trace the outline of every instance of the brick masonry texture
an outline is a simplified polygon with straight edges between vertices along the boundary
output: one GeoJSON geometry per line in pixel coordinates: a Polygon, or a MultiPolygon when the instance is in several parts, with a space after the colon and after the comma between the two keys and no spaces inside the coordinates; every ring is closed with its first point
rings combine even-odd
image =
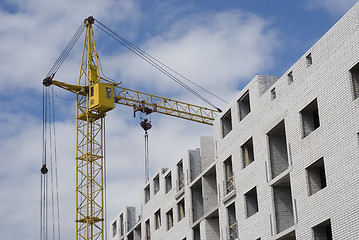
{"type": "Polygon", "coordinates": [[[349,71],[359,63],[359,2],[314,45],[280,78],[271,76],[255,76],[215,121],[213,137],[201,137],[201,149],[189,150],[169,168],[161,170],[142,188],[143,196],[141,200],[140,218],[136,218],[134,208],[125,208],[110,225],[112,240],[124,239],[129,240],[147,239],[145,222],[149,221],[151,239],[191,240],[232,239],[251,240],[294,239],[305,240],[318,238],[327,239],[331,235],[334,240],[359,239],[359,99],[355,93],[358,89],[359,70],[349,71]],[[234,187],[227,192],[225,168],[224,163],[230,156],[232,160],[234,187]],[[242,147],[250,138],[253,149],[253,160],[246,166],[242,147]],[[245,197],[255,204],[255,195],[246,194],[255,188],[258,211],[248,208],[245,197]],[[244,117],[240,117],[240,105],[247,105],[248,99],[240,101],[248,92],[250,109],[246,108],[244,117]],[[184,184],[181,189],[177,165],[181,162],[183,166],[184,184]],[[171,172],[172,188],[167,193],[165,177],[171,172]],[[161,227],[155,229],[155,214],[160,209],[161,227]],[[168,230],[167,212],[173,211],[173,226],[168,230]],[[154,195],[154,179],[159,175],[159,191],[154,195]],[[150,187],[150,200],[145,204],[144,189],[150,187]],[[231,118],[225,119],[227,126],[223,128],[223,116],[229,113],[231,118]],[[184,209],[179,206],[183,201],[184,209]],[[235,213],[230,213],[231,209],[235,209],[235,213]],[[120,231],[122,225],[125,231],[120,231]],[[223,129],[227,131],[224,136],[223,129]]]}

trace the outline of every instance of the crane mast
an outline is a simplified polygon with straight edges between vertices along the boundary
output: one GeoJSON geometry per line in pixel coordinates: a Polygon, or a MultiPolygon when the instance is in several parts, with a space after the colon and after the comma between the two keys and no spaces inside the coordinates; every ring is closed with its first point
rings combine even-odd
{"type": "Polygon", "coordinates": [[[101,82],[98,60],[93,30],[94,17],[89,16],[84,22],[86,28],[81,61],[79,76],[77,85],[70,84],[58,81],[53,79],[54,74],[44,79],[43,84],[46,86],[54,85],[76,94],[77,98],[76,113],[76,224],[76,240],[104,240],[104,148],[103,144],[104,140],[104,119],[106,112],[112,110],[115,103],[133,107],[135,111],[140,111],[148,113],[155,112],[189,120],[205,124],[212,125],[214,119],[220,111],[219,109],[214,110],[174,100],[121,87],[115,83],[101,82]]]}
{"type": "Polygon", "coordinates": [[[82,90],[85,94],[77,92],[76,120],[76,218],[76,240],[90,240],[104,239],[104,188],[103,181],[104,177],[103,160],[103,120],[105,112],[113,108],[103,109],[98,109],[93,107],[94,103],[93,96],[95,91],[94,86],[101,83],[101,80],[98,67],[98,61],[92,24],[94,23],[94,19],[90,17],[85,20],[86,29],[82,55],[81,64],[78,82],[78,86],[85,86],[82,90]]]}

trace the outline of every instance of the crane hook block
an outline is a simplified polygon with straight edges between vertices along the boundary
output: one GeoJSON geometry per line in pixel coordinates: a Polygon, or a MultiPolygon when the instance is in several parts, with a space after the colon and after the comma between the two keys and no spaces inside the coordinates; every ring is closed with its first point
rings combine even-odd
{"type": "Polygon", "coordinates": [[[43,163],[43,165],[40,171],[41,171],[42,174],[47,174],[48,170],[45,163],[44,165],[43,163]]]}
{"type": "Polygon", "coordinates": [[[152,125],[149,121],[148,123],[148,119],[144,119],[144,120],[140,122],[140,126],[147,132],[147,130],[151,129],[152,125]]]}
{"type": "Polygon", "coordinates": [[[52,77],[50,76],[48,77],[46,77],[43,81],[43,85],[47,87],[52,85],[53,81],[52,77]]]}

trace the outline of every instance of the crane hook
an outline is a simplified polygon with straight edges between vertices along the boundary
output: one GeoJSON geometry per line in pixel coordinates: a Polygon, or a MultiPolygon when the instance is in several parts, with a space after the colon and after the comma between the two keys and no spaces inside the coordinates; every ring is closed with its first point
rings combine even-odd
{"type": "Polygon", "coordinates": [[[43,165],[40,171],[41,171],[42,174],[47,174],[48,170],[45,163],[44,165],[43,163],[43,165]]]}
{"type": "Polygon", "coordinates": [[[147,131],[147,130],[151,129],[152,125],[148,120],[147,118],[145,119],[140,122],[140,126],[145,130],[146,133],[147,131]]]}

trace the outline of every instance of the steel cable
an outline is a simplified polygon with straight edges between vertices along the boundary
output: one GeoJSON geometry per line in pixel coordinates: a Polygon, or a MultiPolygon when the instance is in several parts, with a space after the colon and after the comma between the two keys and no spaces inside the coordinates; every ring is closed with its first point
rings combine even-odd
{"type": "MultiPolygon", "coordinates": [[[[157,60],[153,57],[134,45],[130,42],[113,31],[97,20],[96,21],[98,24],[95,23],[96,26],[115,40],[143,59],[144,60],[161,72],[177,83],[188,91],[190,92],[209,105],[218,110],[221,110],[208,100],[198,93],[191,88],[165,69],[166,68],[170,70],[174,73],[179,75],[179,76],[183,77],[183,75],[181,75],[177,72],[170,68],[166,65],[157,60]]],[[[186,77],[185,79],[190,81],[191,83],[195,84],[186,77]]],[[[205,90],[208,92],[210,91],[205,90]]]]}
{"type": "Polygon", "coordinates": [[[70,52],[82,34],[85,28],[85,27],[84,23],[82,23],[65,48],[62,52],[59,57],[51,68],[46,77],[54,76],[64,61],[67,57],[70,52]]]}
{"type": "Polygon", "coordinates": [[[105,227],[104,230],[104,239],[107,239],[107,173],[106,150],[106,134],[105,136],[106,130],[106,123],[105,119],[107,118],[103,118],[103,156],[103,160],[104,184],[104,210],[103,208],[104,222],[105,227]]]}
{"type": "Polygon", "coordinates": [[[149,155],[148,138],[148,133],[149,132],[145,131],[145,136],[144,134],[145,142],[145,183],[148,182],[149,178],[149,155]]]}
{"type": "Polygon", "coordinates": [[[43,128],[42,132],[43,136],[42,158],[41,179],[40,212],[40,240],[46,240],[50,238],[60,240],[61,236],[60,231],[60,220],[59,197],[59,190],[57,168],[56,132],[55,127],[55,120],[54,97],[53,89],[44,86],[43,91],[43,128]],[[49,167],[47,165],[49,160],[49,167]],[[50,229],[51,233],[48,233],[50,229]]]}

